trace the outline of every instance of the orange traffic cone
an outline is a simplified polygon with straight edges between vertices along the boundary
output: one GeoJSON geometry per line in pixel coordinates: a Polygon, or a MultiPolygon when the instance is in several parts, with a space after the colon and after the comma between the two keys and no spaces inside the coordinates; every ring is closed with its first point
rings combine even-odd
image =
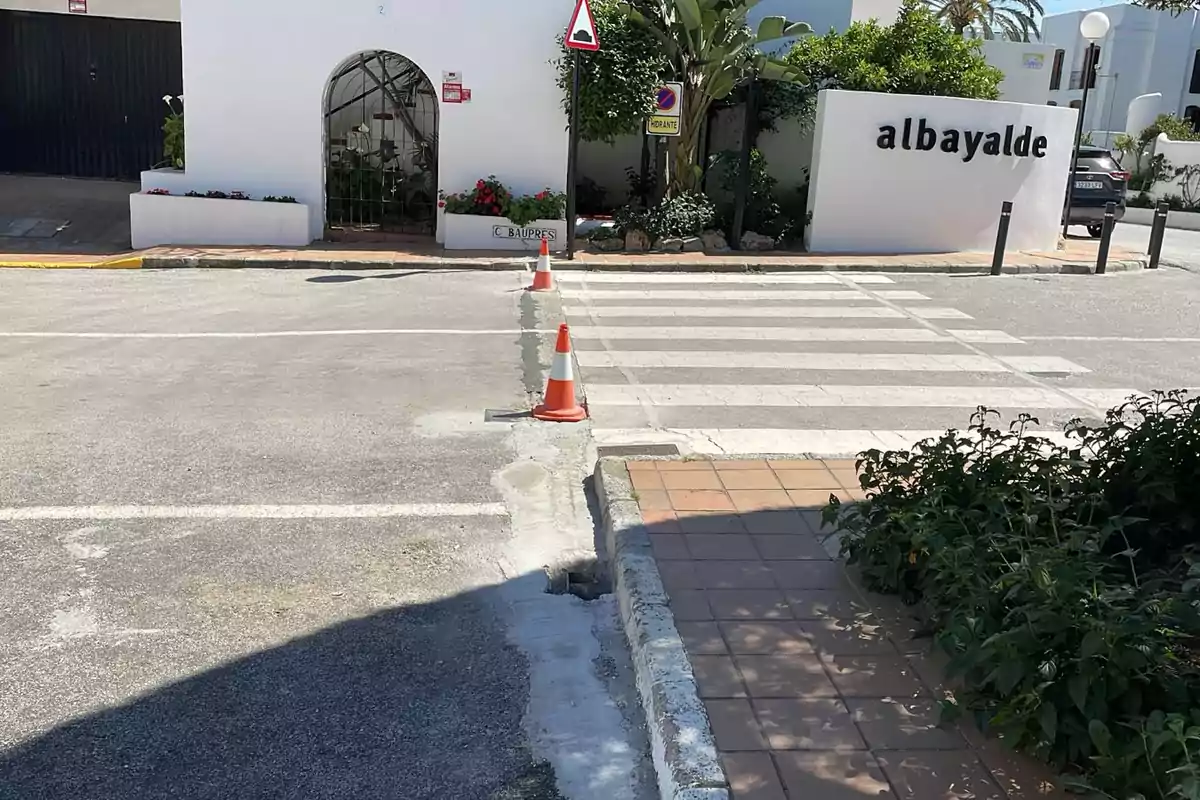
{"type": "Polygon", "coordinates": [[[541,241],[541,247],[531,291],[552,291],[554,287],[548,243],[547,239],[544,236],[541,241]]]}
{"type": "Polygon", "coordinates": [[[545,421],[578,422],[587,418],[587,412],[576,402],[570,340],[568,327],[565,323],[560,325],[555,353],[547,386],[544,396],[544,402],[532,411],[534,418],[545,421]]]}

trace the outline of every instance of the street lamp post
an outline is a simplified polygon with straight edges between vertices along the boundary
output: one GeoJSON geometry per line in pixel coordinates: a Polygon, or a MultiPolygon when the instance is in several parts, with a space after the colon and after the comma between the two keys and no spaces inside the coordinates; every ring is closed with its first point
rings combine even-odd
{"type": "Polygon", "coordinates": [[[1104,38],[1109,31],[1110,21],[1103,12],[1093,11],[1084,16],[1080,24],[1080,34],[1089,42],[1085,54],[1082,77],[1082,96],[1078,113],[1077,126],[1072,156],[1070,173],[1068,177],[1063,216],[1063,237],[1068,231],[1075,175],[1080,147],[1083,134],[1084,119],[1087,107],[1087,99],[1092,73],[1096,66],[1097,48],[1096,42],[1104,38]]]}

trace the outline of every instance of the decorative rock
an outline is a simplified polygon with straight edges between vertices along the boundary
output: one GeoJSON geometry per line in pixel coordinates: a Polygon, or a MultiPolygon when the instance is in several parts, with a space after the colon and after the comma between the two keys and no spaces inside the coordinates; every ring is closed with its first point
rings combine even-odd
{"type": "Polygon", "coordinates": [[[725,252],[730,249],[725,236],[721,231],[713,230],[708,230],[703,233],[701,240],[703,250],[710,252],[725,252]]]}
{"type": "Polygon", "coordinates": [[[705,249],[705,245],[703,239],[699,237],[688,237],[683,240],[683,245],[682,250],[685,252],[701,252],[705,249]]]}
{"type": "Polygon", "coordinates": [[[627,233],[625,238],[624,249],[630,252],[645,252],[650,249],[651,242],[650,237],[643,231],[634,230],[627,233]]]}
{"type": "Polygon", "coordinates": [[[663,238],[656,243],[654,250],[662,252],[673,252],[675,253],[683,251],[684,240],[680,238],[663,238]]]}
{"type": "Polygon", "coordinates": [[[613,236],[604,238],[593,239],[591,243],[596,250],[602,252],[618,252],[624,250],[627,243],[622,238],[613,236]]]}
{"type": "Polygon", "coordinates": [[[741,243],[742,249],[746,251],[766,251],[775,249],[775,242],[773,238],[768,236],[762,235],[752,231],[748,231],[742,236],[741,243]]]}

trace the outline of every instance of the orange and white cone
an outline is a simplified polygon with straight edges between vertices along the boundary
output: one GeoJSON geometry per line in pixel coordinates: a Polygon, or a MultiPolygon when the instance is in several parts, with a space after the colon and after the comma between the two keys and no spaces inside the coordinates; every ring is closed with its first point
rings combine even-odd
{"type": "Polygon", "coordinates": [[[547,239],[543,237],[541,241],[541,247],[531,291],[551,291],[555,288],[551,268],[549,248],[547,239]]]}
{"type": "Polygon", "coordinates": [[[587,419],[587,413],[576,401],[570,340],[568,326],[562,323],[559,329],[555,353],[544,397],[544,402],[533,410],[533,418],[545,421],[570,422],[579,422],[587,419]]]}

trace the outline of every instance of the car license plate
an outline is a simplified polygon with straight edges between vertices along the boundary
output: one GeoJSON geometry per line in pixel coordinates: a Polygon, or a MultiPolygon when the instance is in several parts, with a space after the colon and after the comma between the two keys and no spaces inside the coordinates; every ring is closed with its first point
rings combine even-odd
{"type": "Polygon", "coordinates": [[[1094,190],[1100,190],[1104,189],[1104,184],[1100,181],[1080,181],[1078,180],[1074,182],[1075,189],[1094,190]]]}

